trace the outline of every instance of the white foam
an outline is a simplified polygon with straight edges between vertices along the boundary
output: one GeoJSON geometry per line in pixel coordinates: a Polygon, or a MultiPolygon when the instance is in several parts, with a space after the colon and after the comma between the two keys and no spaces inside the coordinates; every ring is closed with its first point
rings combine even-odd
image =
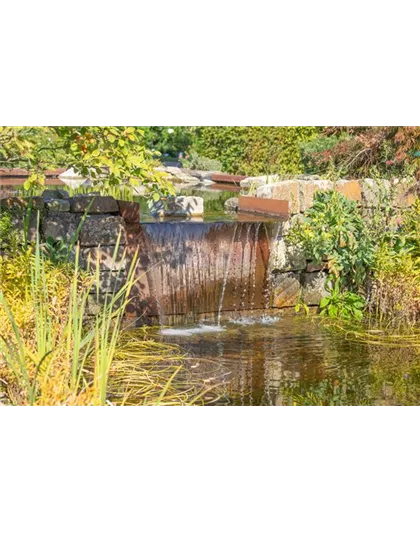
{"type": "Polygon", "coordinates": [[[253,317],[241,317],[237,319],[231,319],[230,322],[234,324],[241,325],[248,325],[261,324],[268,325],[273,324],[279,321],[281,317],[271,316],[262,316],[257,318],[253,317]]]}
{"type": "Polygon", "coordinates": [[[167,328],[161,329],[161,334],[169,336],[191,336],[196,334],[200,334],[220,332],[224,331],[225,329],[224,327],[216,325],[204,325],[204,324],[197,327],[183,328],[167,328]]]}

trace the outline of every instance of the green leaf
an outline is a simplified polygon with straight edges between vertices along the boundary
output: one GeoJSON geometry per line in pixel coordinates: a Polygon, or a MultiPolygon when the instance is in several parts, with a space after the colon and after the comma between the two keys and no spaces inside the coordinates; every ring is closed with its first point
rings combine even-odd
{"type": "Polygon", "coordinates": [[[333,317],[337,317],[338,315],[338,310],[336,306],[332,305],[330,305],[328,309],[328,312],[329,316],[333,317]]]}
{"type": "Polygon", "coordinates": [[[328,297],[323,297],[320,302],[320,309],[325,309],[323,308],[327,307],[330,302],[330,298],[328,297]]]}

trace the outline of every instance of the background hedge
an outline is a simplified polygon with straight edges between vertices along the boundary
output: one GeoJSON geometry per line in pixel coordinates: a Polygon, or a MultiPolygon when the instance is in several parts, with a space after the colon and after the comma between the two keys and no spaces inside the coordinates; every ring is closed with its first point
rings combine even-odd
{"type": "Polygon", "coordinates": [[[224,171],[231,173],[251,176],[256,175],[278,173],[302,173],[303,169],[299,145],[315,137],[319,129],[315,127],[199,127],[195,133],[194,147],[199,154],[220,161],[224,171]]]}

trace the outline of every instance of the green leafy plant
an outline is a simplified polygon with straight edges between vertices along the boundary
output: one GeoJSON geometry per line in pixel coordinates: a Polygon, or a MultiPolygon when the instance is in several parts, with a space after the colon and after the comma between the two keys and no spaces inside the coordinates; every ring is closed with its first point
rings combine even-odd
{"type": "Polygon", "coordinates": [[[61,240],[56,240],[49,236],[43,245],[43,252],[49,259],[53,264],[58,264],[63,263],[68,261],[69,251],[69,245],[61,240]]]}
{"type": "Polygon", "coordinates": [[[363,310],[366,304],[364,298],[350,291],[341,291],[340,282],[337,280],[333,287],[330,291],[329,295],[322,298],[320,304],[321,315],[324,315],[333,318],[340,318],[346,320],[357,320],[359,321],[363,319],[363,310]]]}
{"type": "Polygon", "coordinates": [[[307,316],[309,316],[310,313],[309,306],[302,301],[304,300],[301,300],[296,304],[294,309],[296,314],[298,314],[302,312],[307,316]]]}
{"type": "Polygon", "coordinates": [[[319,264],[326,260],[331,275],[334,281],[340,278],[344,288],[357,293],[363,291],[369,271],[373,262],[374,247],[367,230],[366,224],[359,210],[356,202],[349,200],[335,190],[315,193],[313,205],[306,213],[303,221],[294,225],[288,238],[292,243],[303,245],[307,258],[319,264]]]}

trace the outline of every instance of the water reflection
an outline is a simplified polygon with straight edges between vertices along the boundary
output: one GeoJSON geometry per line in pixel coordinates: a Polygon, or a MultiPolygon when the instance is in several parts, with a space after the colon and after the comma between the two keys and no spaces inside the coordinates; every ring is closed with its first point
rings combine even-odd
{"type": "Polygon", "coordinates": [[[272,320],[263,322],[246,320],[223,323],[224,328],[217,330],[196,330],[187,336],[183,328],[178,337],[173,329],[170,340],[178,344],[190,354],[220,363],[230,371],[224,382],[225,403],[236,405],[416,405],[420,403],[420,354],[418,349],[397,347],[391,348],[375,347],[353,343],[325,329],[317,319],[294,317],[283,317],[276,322],[272,320]]]}

